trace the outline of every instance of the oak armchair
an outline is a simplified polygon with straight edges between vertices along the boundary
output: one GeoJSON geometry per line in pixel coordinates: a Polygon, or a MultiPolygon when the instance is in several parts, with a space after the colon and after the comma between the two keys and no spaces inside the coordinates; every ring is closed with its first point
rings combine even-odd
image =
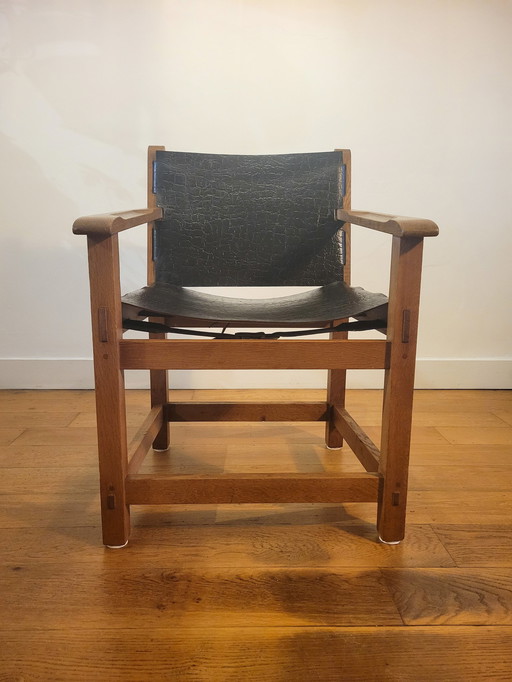
{"type": "Polygon", "coordinates": [[[171,153],[160,147],[148,148],[148,208],[76,219],[73,228],[75,234],[87,235],[89,258],[103,536],[105,545],[122,548],[128,541],[130,529],[130,505],[155,504],[308,502],[329,503],[372,501],[377,504],[377,527],[380,541],[397,544],[404,538],[410,436],[423,239],[439,232],[433,221],[350,210],[351,165],[348,149],[324,153],[253,156],[171,153]],[[150,447],[165,452],[170,445],[169,425],[178,420],[283,421],[290,420],[326,422],[326,447],[340,448],[345,440],[362,464],[363,472],[355,474],[211,474],[189,475],[139,474],[140,466],[150,447]],[[329,369],[326,400],[318,403],[169,403],[167,369],[242,369],[329,369]],[[350,286],[350,224],[389,234],[392,240],[389,296],[350,286]],[[381,447],[375,445],[345,409],[346,369],[385,369],[381,447]],[[119,281],[118,232],[148,223],[148,285],[122,296],[119,281]],[[151,410],[131,444],[127,440],[123,371],[128,369],[150,370],[151,410]],[[305,293],[268,299],[238,299],[196,292],[192,287],[305,285],[317,287],[305,293]],[[385,336],[374,340],[348,339],[348,332],[376,328],[385,336]],[[147,339],[124,339],[127,328],[149,333],[147,339]],[[315,339],[319,332],[329,333],[329,339],[315,339]],[[166,339],[168,332],[180,335],[178,339],[166,339]],[[233,332],[233,328],[257,331],[233,332]]]}

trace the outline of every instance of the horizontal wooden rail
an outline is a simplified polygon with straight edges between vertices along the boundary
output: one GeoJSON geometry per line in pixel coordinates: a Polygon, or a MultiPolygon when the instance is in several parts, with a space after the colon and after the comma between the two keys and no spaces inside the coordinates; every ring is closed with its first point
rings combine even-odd
{"type": "Polygon", "coordinates": [[[120,340],[121,365],[123,369],[276,369],[382,369],[388,366],[388,343],[382,340],[181,340],[120,340]]]}
{"type": "Polygon", "coordinates": [[[128,474],[136,474],[151,445],[158,433],[164,421],[163,410],[163,406],[154,406],[151,410],[129,445],[128,452],[129,461],[128,464],[128,474]]]}
{"type": "Polygon", "coordinates": [[[347,411],[345,408],[332,407],[333,412],[334,426],[345,440],[367,471],[372,472],[377,472],[379,468],[380,454],[379,450],[373,442],[347,411]]]}
{"type": "Polygon", "coordinates": [[[175,422],[180,421],[263,421],[326,421],[328,409],[327,402],[293,403],[288,402],[248,403],[229,402],[223,403],[190,403],[171,403],[166,406],[165,415],[169,421],[175,422]]]}
{"type": "Polygon", "coordinates": [[[231,474],[181,475],[136,474],[126,476],[127,504],[174,504],[291,503],[330,503],[353,502],[377,502],[379,479],[377,474],[362,473],[346,474],[317,473],[298,474],[284,473],[286,474],[231,474]]]}

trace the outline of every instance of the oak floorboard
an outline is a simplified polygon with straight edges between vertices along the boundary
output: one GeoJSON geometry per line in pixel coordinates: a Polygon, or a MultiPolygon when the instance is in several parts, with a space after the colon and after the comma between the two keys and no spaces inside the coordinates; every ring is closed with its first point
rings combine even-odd
{"type": "MultiPolygon", "coordinates": [[[[94,445],[73,446],[51,445],[42,446],[40,445],[26,446],[13,444],[0,447],[0,467],[29,469],[33,468],[56,467],[68,467],[68,468],[93,466],[97,468],[97,451],[94,445]]],[[[30,472],[24,473],[28,477],[30,472]]]]}
{"type": "Polygon", "coordinates": [[[248,569],[176,569],[174,565],[153,565],[128,566],[116,560],[110,566],[107,553],[104,564],[32,563],[0,566],[0,575],[4,590],[2,618],[11,630],[40,629],[66,629],[72,621],[74,629],[107,629],[129,627],[136,621],[139,627],[187,627],[300,626],[401,625],[402,621],[379,569],[349,568],[262,568],[254,566],[248,569]]]}
{"type": "Polygon", "coordinates": [[[423,411],[427,410],[435,412],[445,411],[454,412],[494,412],[498,410],[510,410],[512,397],[510,390],[472,390],[463,389],[459,390],[415,390],[414,401],[415,410],[423,411]]]}
{"type": "Polygon", "coordinates": [[[96,492],[99,484],[98,470],[96,466],[87,468],[71,467],[56,467],[32,468],[32,477],[27,477],[27,468],[2,468],[0,479],[0,494],[25,495],[34,493],[43,494],[68,494],[89,492],[96,492]]]}
{"type": "MultiPolygon", "coordinates": [[[[411,436],[411,446],[414,447],[417,445],[426,445],[424,444],[435,445],[441,447],[448,445],[449,441],[441,434],[440,430],[435,427],[430,427],[414,426],[413,424],[411,436]]],[[[380,428],[363,422],[360,422],[363,429],[375,443],[380,443],[380,428]]]]}
{"type": "MultiPolygon", "coordinates": [[[[0,390],[0,413],[11,412],[39,411],[48,412],[52,411],[61,412],[85,412],[94,413],[95,407],[95,395],[93,390],[0,390]]],[[[127,410],[150,407],[149,390],[128,390],[126,394],[127,410]]],[[[182,400],[191,400],[194,391],[190,390],[170,390],[169,399],[182,400]]]]}
{"type": "MultiPolygon", "coordinates": [[[[89,427],[96,427],[96,416],[95,412],[81,412],[74,416],[74,419],[67,425],[72,428],[89,427]]],[[[142,423],[149,412],[149,405],[146,411],[138,408],[132,409],[127,408],[126,412],[128,424],[136,426],[142,423]]]]}
{"type": "Polygon", "coordinates": [[[512,427],[505,424],[501,427],[437,427],[437,431],[452,444],[483,444],[481,445],[490,444],[507,445],[512,446],[512,427]]]}
{"type": "Polygon", "coordinates": [[[96,445],[97,441],[97,433],[95,427],[84,427],[80,428],[30,428],[25,430],[17,439],[16,446],[46,445],[62,445],[71,446],[96,445]]]}
{"type": "Polygon", "coordinates": [[[42,427],[46,428],[51,427],[56,428],[69,426],[76,417],[78,413],[69,411],[63,412],[46,412],[26,411],[14,412],[6,411],[0,415],[0,427],[5,428],[24,429],[42,427]]]}
{"type": "Polygon", "coordinates": [[[57,682],[105,681],[116,682],[139,682],[143,680],[187,682],[252,682],[256,680],[272,682],[382,682],[395,680],[402,682],[508,682],[512,677],[512,628],[488,627],[386,627],[318,628],[304,627],[159,628],[155,626],[149,628],[134,627],[100,631],[67,629],[43,632],[39,630],[0,632],[0,661],[4,680],[53,680],[57,682]]]}
{"type": "Polygon", "coordinates": [[[0,413],[12,412],[40,411],[45,412],[78,412],[84,410],[93,411],[95,402],[94,391],[90,390],[1,390],[0,394],[0,413]]]}
{"type": "Polygon", "coordinates": [[[242,447],[228,444],[225,465],[226,472],[235,473],[259,473],[286,472],[317,473],[321,472],[342,473],[354,473],[361,472],[361,464],[353,453],[347,447],[340,450],[329,450],[314,443],[308,444],[295,444],[291,447],[278,443],[267,443],[263,448],[261,443],[253,443],[242,447]]]}
{"type": "Polygon", "coordinates": [[[0,446],[8,445],[15,441],[23,432],[23,429],[15,428],[0,428],[0,446]]]}
{"type": "MultiPolygon", "coordinates": [[[[506,427],[510,425],[506,423],[505,417],[488,411],[461,413],[462,412],[442,410],[438,412],[434,410],[428,410],[414,409],[413,418],[413,428],[438,427],[506,427]]],[[[379,408],[371,409],[357,406],[351,410],[349,405],[348,410],[359,423],[375,426],[379,426],[381,423],[382,412],[379,408]]],[[[507,413],[499,413],[504,416],[507,413]]]]}
{"type": "MultiPolygon", "coordinates": [[[[90,491],[89,493],[75,492],[69,495],[62,495],[33,493],[24,495],[0,494],[0,528],[25,528],[29,527],[42,529],[65,525],[70,527],[91,526],[98,526],[100,509],[97,491],[90,491]]],[[[41,531],[41,537],[40,542],[44,542],[44,531],[41,531]]]]}
{"type": "MultiPolygon", "coordinates": [[[[96,445],[97,441],[97,434],[96,427],[89,427],[47,428],[28,428],[22,432],[20,436],[16,439],[16,446],[48,445],[51,446],[55,445],[60,446],[64,445],[69,447],[89,445],[96,445]]],[[[137,429],[134,425],[132,428],[128,428],[128,437],[132,438],[137,429]]]]}
{"type": "Polygon", "coordinates": [[[447,525],[433,526],[434,531],[444,546],[453,558],[457,566],[464,567],[474,567],[485,566],[496,567],[505,566],[512,567],[512,525],[501,526],[467,525],[447,525]]]}
{"type": "Polygon", "coordinates": [[[508,425],[512,427],[512,409],[506,410],[501,410],[499,409],[495,411],[494,410],[493,414],[508,425]]]}
{"type": "Polygon", "coordinates": [[[478,570],[470,568],[406,569],[383,568],[383,573],[401,615],[406,625],[512,625],[512,567],[479,567],[478,570]]]}
{"type": "Polygon", "coordinates": [[[441,447],[429,444],[415,444],[411,449],[411,465],[427,465],[437,467],[454,465],[465,466],[493,466],[512,465],[512,448],[507,445],[485,444],[472,444],[460,445],[446,444],[441,447]]]}
{"type": "Polygon", "coordinates": [[[0,564],[46,562],[53,562],[56,556],[65,555],[73,563],[95,563],[121,567],[128,561],[131,567],[157,566],[225,568],[298,568],[309,567],[352,568],[405,567],[453,567],[455,563],[430,526],[410,526],[407,542],[395,547],[379,543],[374,529],[370,524],[294,525],[268,524],[253,528],[245,525],[215,523],[215,519],[204,510],[202,516],[189,508],[181,511],[182,523],[155,527],[139,525],[139,519],[135,514],[134,527],[128,546],[121,552],[107,550],[98,544],[98,527],[59,527],[45,529],[45,543],[39,544],[41,533],[37,528],[0,529],[0,544],[3,548],[0,564]]]}
{"type": "MultiPolygon", "coordinates": [[[[408,494],[408,524],[462,524],[466,523],[490,525],[497,524],[512,524],[512,496],[509,491],[410,490],[408,494]]],[[[281,506],[263,505],[243,505],[236,507],[225,505],[218,505],[218,518],[226,521],[234,519],[240,522],[244,519],[247,524],[263,523],[269,515],[276,516],[280,514],[290,522],[305,511],[319,522],[363,522],[374,524],[376,515],[375,505],[371,503],[345,503],[341,505],[285,505],[281,506]]]]}
{"type": "Polygon", "coordinates": [[[466,491],[512,491],[512,462],[506,466],[478,466],[464,467],[452,465],[445,465],[441,473],[430,466],[414,465],[410,467],[410,490],[452,490],[457,496],[466,491]]]}
{"type": "MultiPolygon", "coordinates": [[[[0,528],[7,529],[35,528],[39,529],[62,528],[75,529],[88,526],[97,529],[96,546],[102,550],[100,526],[100,506],[97,491],[86,493],[58,494],[0,495],[0,528]]],[[[191,525],[215,522],[217,510],[215,505],[195,505],[188,507],[181,505],[161,507],[144,507],[134,508],[133,519],[138,526],[149,526],[157,524],[166,524],[170,526],[191,525]]],[[[41,534],[41,543],[46,533],[45,529],[41,534]]]]}

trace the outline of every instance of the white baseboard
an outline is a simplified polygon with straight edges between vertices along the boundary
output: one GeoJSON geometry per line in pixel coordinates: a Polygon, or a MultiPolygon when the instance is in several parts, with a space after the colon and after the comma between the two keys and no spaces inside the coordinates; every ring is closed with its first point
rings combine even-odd
{"type": "MultiPolygon", "coordinates": [[[[512,389],[512,358],[418,358],[415,387],[426,389],[512,389]]],[[[39,359],[35,358],[13,359],[2,358],[0,362],[0,389],[88,389],[93,387],[92,360],[83,358],[67,359],[39,359]]],[[[221,388],[320,388],[325,386],[326,372],[322,370],[274,370],[192,371],[181,370],[171,372],[171,387],[180,389],[221,388]]],[[[360,370],[348,372],[348,384],[350,388],[382,388],[383,370],[360,370]]],[[[128,388],[148,388],[148,372],[131,370],[126,373],[126,384],[128,388]]]]}

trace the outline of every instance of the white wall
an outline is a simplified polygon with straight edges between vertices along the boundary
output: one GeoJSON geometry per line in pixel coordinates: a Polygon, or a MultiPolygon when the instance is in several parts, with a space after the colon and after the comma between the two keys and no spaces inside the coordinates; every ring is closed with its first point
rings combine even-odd
{"type": "MultiPolygon", "coordinates": [[[[144,206],[146,145],[163,143],[168,149],[232,153],[266,153],[317,151],[347,146],[353,150],[353,207],[432,218],[440,224],[441,236],[426,243],[417,385],[432,387],[511,387],[511,293],[511,51],[512,2],[506,0],[83,0],[3,0],[1,7],[0,142],[3,162],[1,239],[3,332],[0,360],[3,387],[82,387],[91,384],[91,359],[85,241],[71,234],[71,223],[77,215],[144,206]]],[[[386,287],[388,238],[356,228],[354,282],[378,291],[386,287]]],[[[142,227],[124,239],[126,261],[123,276],[125,288],[137,288],[144,278],[142,227]]],[[[172,385],[258,385],[264,373],[246,372],[232,375],[175,373],[172,385]]],[[[276,385],[321,385],[323,372],[276,374],[276,385]]],[[[352,385],[368,385],[375,377],[361,372],[352,385]]]]}

